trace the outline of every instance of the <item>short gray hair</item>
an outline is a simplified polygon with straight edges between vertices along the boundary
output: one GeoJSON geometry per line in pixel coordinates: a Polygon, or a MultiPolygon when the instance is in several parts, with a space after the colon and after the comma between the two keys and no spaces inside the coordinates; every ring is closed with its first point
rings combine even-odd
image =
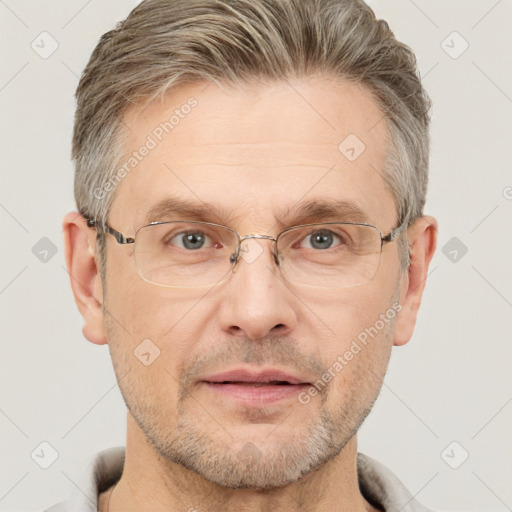
{"type": "MultiPolygon", "coordinates": [[[[150,101],[180,85],[204,80],[233,85],[254,81],[275,81],[318,75],[350,81],[364,86],[382,110],[388,128],[389,144],[384,178],[395,199],[398,220],[403,220],[408,212],[410,224],[423,214],[428,179],[430,102],[418,75],[415,56],[409,47],[396,40],[386,21],[377,19],[369,6],[360,0],[145,0],[136,7],[127,18],[101,37],[81,77],[76,93],[77,105],[72,142],[72,156],[75,166],[75,197],[79,211],[88,218],[106,222],[115,191],[113,187],[99,199],[95,191],[104,190],[115,175],[123,150],[123,116],[131,106],[150,101]]],[[[100,248],[100,261],[104,249],[100,248]]]]}

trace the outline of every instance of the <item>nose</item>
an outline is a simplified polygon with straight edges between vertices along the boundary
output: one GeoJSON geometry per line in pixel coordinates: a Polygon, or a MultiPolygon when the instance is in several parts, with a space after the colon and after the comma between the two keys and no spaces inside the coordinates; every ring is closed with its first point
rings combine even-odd
{"type": "Polygon", "coordinates": [[[233,272],[223,288],[223,296],[220,302],[220,320],[222,330],[232,335],[247,337],[254,340],[262,339],[270,335],[276,336],[289,334],[297,326],[297,297],[285,282],[276,263],[273,251],[274,247],[271,240],[256,240],[253,238],[243,241],[240,250],[240,255],[233,272]]]}

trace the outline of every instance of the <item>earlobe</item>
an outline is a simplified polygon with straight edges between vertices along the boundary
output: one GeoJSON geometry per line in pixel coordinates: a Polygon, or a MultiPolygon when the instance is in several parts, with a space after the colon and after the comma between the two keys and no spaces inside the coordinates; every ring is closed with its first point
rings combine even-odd
{"type": "Polygon", "coordinates": [[[72,289],[78,309],[84,319],[83,334],[91,342],[97,344],[107,344],[102,307],[102,286],[96,254],[96,232],[88,226],[84,217],[76,212],[71,212],[66,215],[63,222],[63,226],[66,257],[66,263],[72,289]]]}
{"type": "Polygon", "coordinates": [[[437,222],[433,217],[425,216],[416,220],[413,225],[409,227],[408,232],[410,255],[410,263],[407,275],[403,276],[400,298],[402,309],[398,315],[395,327],[395,334],[394,345],[398,346],[406,344],[411,338],[415,327],[417,315],[426,282],[429,266],[435,251],[437,240],[437,222]]]}

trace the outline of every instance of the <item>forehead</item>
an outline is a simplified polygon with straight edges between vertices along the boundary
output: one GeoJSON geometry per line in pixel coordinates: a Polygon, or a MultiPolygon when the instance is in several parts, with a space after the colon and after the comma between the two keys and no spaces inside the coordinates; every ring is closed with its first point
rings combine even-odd
{"type": "Polygon", "coordinates": [[[132,106],[125,116],[126,137],[123,144],[124,156],[118,167],[126,171],[118,184],[109,220],[126,229],[139,227],[154,214],[166,215],[165,203],[182,202],[202,207],[207,216],[211,211],[212,221],[263,228],[281,221],[287,212],[301,212],[301,203],[330,202],[345,203],[366,215],[368,221],[393,222],[395,215],[394,201],[383,180],[383,166],[388,143],[385,116],[364,88],[356,85],[311,78],[284,82],[262,83],[225,88],[212,83],[198,83],[181,86],[143,107],[132,106]]]}

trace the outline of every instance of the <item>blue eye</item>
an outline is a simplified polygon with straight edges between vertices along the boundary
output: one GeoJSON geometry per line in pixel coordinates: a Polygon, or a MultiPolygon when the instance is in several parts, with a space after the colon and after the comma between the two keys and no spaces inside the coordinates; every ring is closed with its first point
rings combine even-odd
{"type": "Polygon", "coordinates": [[[188,231],[190,232],[180,233],[169,240],[169,244],[174,245],[189,250],[195,250],[203,248],[208,241],[211,241],[209,237],[205,233],[201,231],[188,231]]]}
{"type": "Polygon", "coordinates": [[[321,250],[329,249],[334,244],[338,241],[339,242],[343,242],[342,238],[336,234],[332,231],[328,230],[321,230],[312,233],[306,236],[301,243],[300,246],[304,248],[311,248],[321,250]]]}
{"type": "Polygon", "coordinates": [[[206,238],[203,233],[191,233],[189,234],[181,235],[181,240],[185,248],[190,249],[198,249],[202,247],[205,243],[206,238]]]}

